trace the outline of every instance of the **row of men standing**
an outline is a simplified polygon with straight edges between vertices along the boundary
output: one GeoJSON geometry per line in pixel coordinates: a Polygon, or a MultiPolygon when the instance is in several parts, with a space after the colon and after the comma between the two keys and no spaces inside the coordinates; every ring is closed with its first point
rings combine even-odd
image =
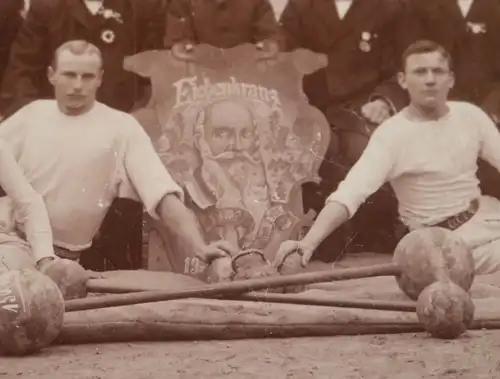
{"type": "MultiPolygon", "coordinates": [[[[230,48],[246,42],[256,43],[265,40],[276,40],[284,50],[302,47],[329,56],[329,66],[305,78],[304,89],[311,103],[324,112],[334,131],[349,130],[351,126],[344,116],[346,108],[376,125],[407,103],[406,95],[393,79],[398,70],[401,53],[413,41],[424,38],[440,43],[452,54],[457,81],[450,98],[470,101],[480,106],[495,120],[500,120],[500,22],[500,2],[496,0],[289,0],[277,21],[269,0],[30,0],[28,12],[25,0],[3,0],[0,4],[0,117],[7,117],[32,99],[52,97],[52,88],[47,82],[45,73],[55,50],[63,42],[74,39],[85,39],[99,47],[104,55],[104,80],[98,94],[98,100],[112,107],[129,112],[147,98],[149,85],[147,81],[123,70],[122,61],[125,56],[152,49],[170,48],[176,43],[206,43],[222,48],[230,48]]],[[[83,256],[82,264],[93,269],[121,269],[136,268],[141,265],[142,211],[140,205],[126,201],[119,201],[111,208],[93,248],[83,256]],[[106,266],[100,257],[106,257],[106,266]]],[[[306,207],[321,208],[325,197],[333,190],[346,172],[337,165],[335,137],[320,172],[324,183],[306,189],[306,207]]],[[[380,212],[384,212],[389,218],[395,215],[394,204],[376,200],[390,193],[386,188],[378,192],[354,220],[359,230],[373,230],[373,214],[380,220],[380,212]]],[[[483,187],[488,194],[499,195],[490,181],[489,168],[481,164],[483,187]]]]}

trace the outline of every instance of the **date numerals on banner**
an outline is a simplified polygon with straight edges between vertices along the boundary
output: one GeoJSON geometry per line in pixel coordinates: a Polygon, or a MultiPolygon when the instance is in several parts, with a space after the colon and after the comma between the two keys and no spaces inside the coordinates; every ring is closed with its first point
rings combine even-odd
{"type": "Polygon", "coordinates": [[[186,257],[184,261],[184,274],[189,275],[196,275],[200,274],[204,272],[207,266],[208,265],[199,259],[200,258],[194,257],[186,257]]]}

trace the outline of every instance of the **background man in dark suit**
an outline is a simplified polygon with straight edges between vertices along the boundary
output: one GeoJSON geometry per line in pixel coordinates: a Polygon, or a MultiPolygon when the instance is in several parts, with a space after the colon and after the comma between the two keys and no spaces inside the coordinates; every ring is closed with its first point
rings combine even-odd
{"type": "Polygon", "coordinates": [[[204,43],[223,48],[230,48],[245,43],[257,43],[267,39],[274,40],[279,39],[279,26],[269,0],[171,0],[168,9],[167,29],[165,43],[168,48],[179,42],[195,44],[204,43]]]}
{"type": "MultiPolygon", "coordinates": [[[[351,152],[345,154],[345,163],[339,157],[339,137],[341,148],[363,134],[367,142],[370,128],[378,124],[408,103],[407,94],[394,79],[400,65],[400,56],[407,47],[421,36],[420,28],[412,14],[411,4],[405,0],[290,0],[281,15],[280,20],[285,36],[287,49],[304,48],[328,55],[329,63],[326,68],[304,78],[304,90],[311,103],[325,113],[334,131],[331,143],[320,172],[323,182],[318,186],[305,186],[305,208],[311,207],[319,211],[323,206],[325,198],[334,190],[346,172],[346,168],[353,164],[362,151],[354,152],[354,157],[346,158],[351,152]]],[[[383,250],[390,250],[395,241],[391,231],[397,214],[395,201],[387,186],[370,198],[370,207],[366,203],[353,220],[354,228],[358,234],[357,242],[363,246],[383,250]],[[386,239],[387,243],[377,247],[374,243],[386,239]],[[393,219],[392,223],[381,223],[382,218],[393,219]]],[[[324,255],[332,257],[332,242],[339,237],[333,235],[325,242],[327,250],[324,255]]]]}
{"type": "Polygon", "coordinates": [[[3,74],[7,65],[11,46],[23,21],[25,2],[24,0],[2,0],[0,3],[0,83],[2,80],[3,74]]]}
{"type": "MultiPolygon", "coordinates": [[[[500,126],[500,2],[496,0],[414,0],[414,12],[415,16],[425,28],[425,38],[432,40],[444,46],[451,54],[453,61],[453,68],[455,75],[455,85],[450,94],[451,100],[462,100],[471,102],[480,107],[500,126]]],[[[479,160],[479,175],[482,189],[485,194],[500,198],[500,177],[497,171],[487,163],[479,160]]]]}
{"type": "MultiPolygon", "coordinates": [[[[162,48],[165,29],[166,0],[32,0],[30,11],[12,46],[9,63],[5,72],[0,94],[0,114],[7,117],[25,104],[37,98],[53,98],[53,90],[48,82],[46,72],[57,47],[69,40],[86,40],[94,44],[102,51],[104,75],[103,82],[97,94],[97,100],[122,111],[130,111],[136,103],[148,93],[148,82],[123,69],[123,57],[147,50],[162,48]]],[[[94,248],[82,255],[82,265],[95,270],[110,269],[127,269],[140,267],[142,246],[142,207],[139,203],[128,200],[117,200],[111,208],[102,226],[99,238],[95,241],[94,248]]]]}

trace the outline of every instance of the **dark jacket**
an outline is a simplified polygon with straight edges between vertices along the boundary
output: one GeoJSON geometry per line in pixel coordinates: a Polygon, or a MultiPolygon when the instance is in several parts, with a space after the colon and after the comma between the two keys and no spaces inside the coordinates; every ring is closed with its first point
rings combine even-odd
{"type": "Polygon", "coordinates": [[[463,16],[456,0],[413,0],[416,17],[424,27],[426,38],[441,44],[451,53],[456,82],[450,94],[451,99],[469,101],[481,107],[489,114],[500,120],[500,0],[475,0],[472,5],[466,17],[463,16]]]}
{"type": "Polygon", "coordinates": [[[168,7],[168,14],[165,44],[167,48],[178,42],[205,43],[221,48],[230,48],[245,43],[256,43],[267,39],[278,40],[280,33],[280,29],[269,0],[172,0],[168,7]]]}
{"type": "Polygon", "coordinates": [[[125,71],[122,67],[124,57],[150,49],[161,48],[165,27],[165,0],[104,0],[103,7],[114,11],[121,15],[122,22],[90,13],[82,0],[32,0],[30,11],[11,48],[11,58],[5,74],[0,93],[0,113],[7,116],[28,102],[38,98],[49,98],[53,96],[53,90],[48,82],[46,73],[57,47],[68,40],[83,39],[93,43],[101,49],[103,56],[104,76],[102,85],[98,92],[97,99],[115,108],[126,111],[130,110],[135,101],[141,97],[147,82],[136,75],[125,71]],[[115,34],[114,42],[109,43],[104,42],[103,33],[107,30],[115,34]]]}
{"type": "Polygon", "coordinates": [[[382,97],[392,104],[396,110],[407,104],[408,98],[395,79],[395,75],[400,68],[401,55],[408,45],[418,39],[421,35],[420,29],[412,15],[411,4],[405,0],[354,0],[348,12],[343,19],[339,18],[334,0],[289,0],[281,16],[281,22],[286,39],[287,49],[301,47],[328,55],[329,64],[326,69],[305,78],[304,88],[312,103],[322,109],[339,106],[362,99],[361,103],[374,96],[382,97]]]}
{"type": "Polygon", "coordinates": [[[0,3],[0,83],[1,81],[8,62],[11,46],[23,21],[21,14],[24,4],[23,0],[2,0],[0,3]]]}

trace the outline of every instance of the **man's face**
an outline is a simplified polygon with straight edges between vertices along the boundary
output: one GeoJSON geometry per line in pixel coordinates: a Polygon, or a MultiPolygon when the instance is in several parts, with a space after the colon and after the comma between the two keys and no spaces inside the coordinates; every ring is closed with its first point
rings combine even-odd
{"type": "Polygon", "coordinates": [[[428,52],[430,53],[415,54],[408,57],[406,62],[405,71],[399,75],[399,81],[401,86],[408,91],[412,103],[428,108],[433,108],[441,106],[445,104],[447,100],[448,94],[454,83],[454,78],[450,68],[448,60],[439,52],[428,52]]]}
{"type": "Polygon", "coordinates": [[[68,50],[64,50],[57,55],[56,67],[49,68],[49,79],[55,90],[55,96],[59,104],[71,114],[80,114],[85,112],[90,109],[95,101],[96,94],[102,79],[101,58],[96,54],[74,54],[68,50]]]}
{"type": "Polygon", "coordinates": [[[233,153],[227,154],[227,158],[236,157],[243,153],[250,153],[255,145],[254,127],[252,117],[248,110],[244,107],[238,104],[229,102],[215,105],[209,113],[205,125],[205,137],[215,157],[223,153],[233,153]]]}

